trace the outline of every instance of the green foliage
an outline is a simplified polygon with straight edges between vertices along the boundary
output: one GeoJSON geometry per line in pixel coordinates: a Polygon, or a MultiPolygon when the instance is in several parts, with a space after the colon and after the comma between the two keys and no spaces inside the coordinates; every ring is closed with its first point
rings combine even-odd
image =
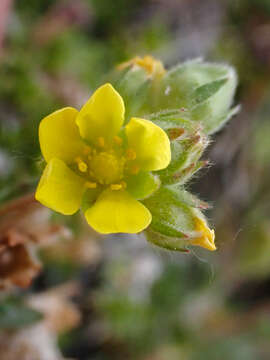
{"type": "Polygon", "coordinates": [[[0,328],[9,330],[14,329],[25,328],[23,327],[29,326],[38,322],[43,319],[43,315],[39,312],[30,308],[30,307],[24,304],[19,298],[14,297],[10,297],[0,302],[0,328]]]}

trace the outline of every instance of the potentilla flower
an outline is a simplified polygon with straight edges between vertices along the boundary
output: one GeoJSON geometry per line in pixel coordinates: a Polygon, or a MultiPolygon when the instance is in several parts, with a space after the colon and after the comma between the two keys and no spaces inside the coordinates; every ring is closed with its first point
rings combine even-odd
{"type": "Polygon", "coordinates": [[[169,165],[171,158],[170,142],[166,134],[161,128],[150,121],[140,118],[133,118],[124,126],[125,107],[122,97],[110,84],[105,84],[96,90],[80,111],[70,107],[63,108],[49,115],[41,121],[39,129],[39,136],[41,151],[47,164],[36,192],[36,199],[44,205],[56,211],[66,215],[71,215],[78,211],[83,202],[84,213],[87,221],[96,231],[104,234],[121,232],[132,233],[140,232],[150,224],[152,217],[150,211],[139,201],[151,195],[159,186],[159,179],[150,172],[165,169],[169,165]]]}

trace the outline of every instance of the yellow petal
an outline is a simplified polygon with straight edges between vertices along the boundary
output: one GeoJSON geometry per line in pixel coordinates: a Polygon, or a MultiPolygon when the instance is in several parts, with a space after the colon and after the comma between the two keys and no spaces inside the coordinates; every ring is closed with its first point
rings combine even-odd
{"type": "Polygon", "coordinates": [[[82,152],[85,146],[80,136],[78,127],[75,121],[78,112],[75,108],[67,107],[54,112],[43,119],[40,124],[39,129],[39,138],[41,150],[44,158],[48,163],[53,158],[58,158],[67,163],[74,161],[74,158],[82,152]]]}
{"type": "Polygon", "coordinates": [[[215,234],[214,230],[210,230],[207,224],[204,220],[200,218],[196,218],[195,221],[195,225],[196,231],[200,232],[201,234],[200,236],[192,240],[191,243],[192,245],[199,246],[211,251],[215,251],[216,249],[215,242],[214,244],[215,238],[215,234]]]}
{"type": "Polygon", "coordinates": [[[66,164],[61,160],[54,158],[47,165],[40,180],[35,196],[38,201],[44,205],[56,211],[66,215],[70,215],[76,212],[80,206],[84,189],[84,185],[85,181],[68,168],[66,164]]]}
{"type": "Polygon", "coordinates": [[[151,213],[149,211],[145,206],[135,199],[124,190],[115,191],[106,189],[99,197],[94,205],[85,212],[86,219],[90,226],[94,228],[97,232],[105,234],[122,232],[127,233],[137,233],[145,229],[150,223],[152,219],[151,213]]]}
{"type": "Polygon", "coordinates": [[[99,144],[99,139],[105,139],[105,146],[107,141],[111,141],[113,138],[119,131],[124,121],[124,117],[125,109],[123,100],[119,93],[108,83],[107,83],[96,90],[80,111],[76,121],[79,127],[81,136],[85,139],[97,145],[99,144]]]}
{"type": "Polygon", "coordinates": [[[136,154],[136,162],[139,166],[141,170],[149,171],[160,170],[166,168],[169,164],[171,160],[171,156],[170,143],[169,139],[167,135],[160,127],[156,125],[152,122],[148,120],[137,118],[132,118],[126,127],[126,132],[128,140],[128,146],[134,150],[136,154]]]}

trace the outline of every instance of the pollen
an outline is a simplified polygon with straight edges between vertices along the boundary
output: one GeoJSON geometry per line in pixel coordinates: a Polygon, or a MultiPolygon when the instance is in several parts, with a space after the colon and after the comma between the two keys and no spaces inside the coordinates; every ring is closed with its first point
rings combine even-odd
{"type": "Polygon", "coordinates": [[[130,160],[135,160],[136,158],[136,154],[135,150],[134,150],[130,148],[128,150],[127,148],[126,155],[127,159],[130,160]]]}
{"type": "Polygon", "coordinates": [[[117,136],[114,136],[114,142],[118,145],[122,145],[123,141],[121,137],[117,136]]]}
{"type": "Polygon", "coordinates": [[[92,189],[96,188],[97,187],[97,183],[96,182],[92,182],[88,181],[86,183],[86,187],[92,189]]]}
{"type": "Polygon", "coordinates": [[[90,168],[90,174],[95,180],[101,184],[113,184],[117,183],[122,179],[123,175],[123,164],[121,160],[112,152],[100,152],[94,156],[89,164],[90,168]]]}
{"type": "Polygon", "coordinates": [[[111,190],[118,190],[122,189],[123,185],[121,184],[111,184],[110,186],[111,190]]]}
{"type": "Polygon", "coordinates": [[[86,163],[79,158],[78,157],[75,161],[77,162],[78,169],[82,172],[87,172],[88,167],[86,163]]]}
{"type": "Polygon", "coordinates": [[[105,139],[103,137],[99,137],[98,140],[98,144],[100,147],[104,147],[105,145],[105,139]]]}

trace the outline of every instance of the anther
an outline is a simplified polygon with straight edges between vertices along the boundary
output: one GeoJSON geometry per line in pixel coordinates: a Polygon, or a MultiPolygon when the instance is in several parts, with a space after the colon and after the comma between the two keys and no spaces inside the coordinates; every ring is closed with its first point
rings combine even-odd
{"type": "Polygon", "coordinates": [[[98,144],[100,147],[104,147],[105,145],[105,141],[103,137],[99,137],[98,140],[98,144]]]}
{"type": "Polygon", "coordinates": [[[126,155],[127,159],[130,160],[135,160],[136,158],[136,153],[133,149],[129,148],[128,150],[127,148],[126,155]]]}
{"type": "Polygon", "coordinates": [[[88,168],[87,164],[84,162],[79,158],[76,159],[76,160],[78,168],[81,172],[86,172],[88,168]]]}
{"type": "Polygon", "coordinates": [[[91,182],[87,181],[86,183],[86,187],[92,189],[93,189],[97,187],[97,183],[93,182],[91,182]]]}
{"type": "Polygon", "coordinates": [[[122,184],[111,184],[110,186],[111,190],[118,190],[122,189],[123,185],[122,187],[122,184]]]}
{"type": "Polygon", "coordinates": [[[114,136],[114,141],[117,145],[121,145],[123,142],[122,138],[121,138],[118,136],[114,136]]]}

